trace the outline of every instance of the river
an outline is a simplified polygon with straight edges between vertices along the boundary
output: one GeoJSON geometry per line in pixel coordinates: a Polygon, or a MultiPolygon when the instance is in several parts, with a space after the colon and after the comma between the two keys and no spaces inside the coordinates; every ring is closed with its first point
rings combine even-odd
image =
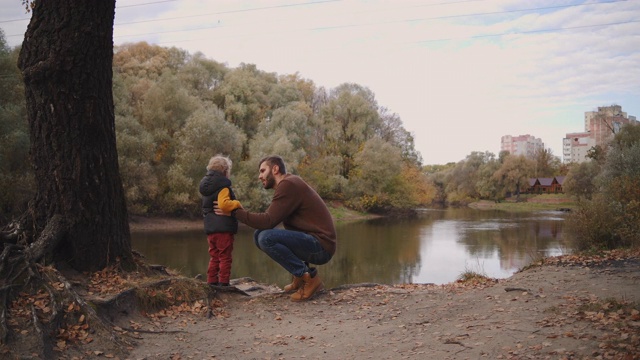
{"type": "MultiPolygon", "coordinates": [[[[516,213],[493,210],[465,209],[421,209],[417,218],[386,218],[337,224],[338,240],[338,249],[333,259],[327,264],[318,267],[325,285],[329,288],[345,284],[364,283],[398,284],[403,283],[427,283],[442,284],[455,281],[463,272],[471,271],[495,278],[506,278],[539,257],[560,255],[571,252],[563,237],[564,213],[555,211],[523,212],[516,213]]],[[[202,274],[206,277],[208,258],[206,235],[200,230],[176,232],[158,231],[136,232],[132,234],[133,248],[145,256],[148,263],[165,265],[187,276],[202,274]]],[[[241,226],[234,244],[232,272],[231,278],[250,277],[259,282],[283,286],[290,281],[290,275],[277,264],[256,248],[253,242],[253,229],[241,226]]]]}

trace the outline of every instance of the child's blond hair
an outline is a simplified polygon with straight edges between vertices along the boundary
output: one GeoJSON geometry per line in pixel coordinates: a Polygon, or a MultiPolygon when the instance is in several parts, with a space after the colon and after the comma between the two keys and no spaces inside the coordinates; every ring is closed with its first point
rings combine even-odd
{"type": "Polygon", "coordinates": [[[210,158],[209,162],[206,168],[209,171],[217,171],[222,173],[226,175],[230,174],[232,166],[232,160],[225,156],[219,154],[210,158]]]}

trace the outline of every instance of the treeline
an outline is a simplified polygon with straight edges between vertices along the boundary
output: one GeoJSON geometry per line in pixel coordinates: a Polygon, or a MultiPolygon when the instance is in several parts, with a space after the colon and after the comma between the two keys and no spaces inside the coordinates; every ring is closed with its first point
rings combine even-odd
{"type": "Polygon", "coordinates": [[[423,168],[436,188],[436,195],[433,202],[446,206],[462,206],[481,199],[498,200],[513,196],[518,197],[522,191],[526,191],[529,186],[529,178],[536,177],[552,177],[566,174],[568,169],[551,151],[546,149],[536,153],[533,158],[512,155],[504,151],[497,156],[490,152],[473,152],[460,162],[443,165],[430,165],[423,168]]]}
{"type": "MultiPolygon", "coordinates": [[[[348,206],[362,211],[384,211],[430,205],[463,205],[481,198],[501,198],[527,184],[529,176],[553,176],[566,171],[549,151],[540,152],[534,160],[502,154],[474,152],[458,163],[421,167],[421,155],[415,150],[413,136],[404,128],[400,117],[378,104],[372,91],[357,84],[343,84],[333,89],[325,89],[296,74],[280,75],[259,70],[255,65],[243,64],[234,69],[198,54],[191,54],[179,49],[138,43],[119,46],[114,49],[113,72],[113,92],[119,163],[130,214],[198,215],[199,211],[199,196],[196,188],[210,156],[220,153],[230,156],[234,163],[232,177],[236,193],[248,209],[262,210],[268,203],[271,194],[261,189],[257,181],[257,161],[267,154],[280,154],[286,159],[289,171],[301,175],[314,186],[325,200],[339,200],[348,206]]],[[[0,184],[5,191],[1,199],[3,218],[22,213],[34,187],[28,157],[29,138],[21,77],[16,65],[19,49],[8,49],[2,35],[0,127],[4,143],[0,151],[0,184]]]]}
{"type": "Polygon", "coordinates": [[[589,154],[591,161],[573,165],[565,181],[565,190],[575,196],[579,206],[568,219],[569,233],[573,237],[575,248],[579,250],[608,249],[640,246],[640,125],[631,123],[623,126],[610,143],[605,146],[592,148],[589,154]]]}
{"type": "Polygon", "coordinates": [[[182,50],[137,43],[118,46],[114,53],[114,101],[119,161],[130,211],[137,214],[156,213],[179,215],[199,213],[199,196],[196,186],[203,175],[209,158],[217,153],[228,155],[234,162],[232,175],[235,191],[245,207],[255,210],[265,209],[271,194],[261,189],[257,180],[258,160],[267,155],[279,154],[286,160],[288,171],[301,175],[327,200],[340,200],[357,209],[366,210],[413,207],[431,202],[429,181],[420,171],[421,159],[414,147],[412,134],[405,130],[399,117],[378,104],[372,91],[357,84],[343,84],[333,89],[322,88],[296,74],[280,75],[259,70],[255,65],[245,64],[233,68],[206,58],[201,53],[190,54],[182,50]]]}
{"type": "MultiPolygon", "coordinates": [[[[527,183],[528,176],[558,176],[560,162],[549,152],[543,151],[533,160],[501,154],[474,152],[458,163],[422,167],[420,154],[415,150],[413,136],[405,129],[399,116],[378,104],[372,91],[357,84],[343,84],[333,89],[318,88],[312,81],[295,74],[280,75],[259,70],[255,65],[243,64],[236,68],[178,49],[135,43],[114,48],[113,73],[113,90],[119,163],[130,214],[198,215],[199,211],[197,186],[210,156],[220,153],[230,156],[235,165],[232,174],[236,193],[247,208],[261,210],[268,204],[270,194],[261,189],[257,181],[257,161],[267,154],[280,154],[286,159],[289,170],[302,176],[313,185],[325,200],[339,200],[348,206],[363,211],[384,211],[430,205],[463,205],[481,198],[500,198],[527,183]]],[[[19,49],[8,49],[2,36],[2,105],[0,117],[4,146],[0,150],[1,184],[3,188],[13,190],[2,195],[2,215],[6,218],[22,211],[33,187],[27,151],[29,140],[22,84],[16,64],[19,49]]]]}
{"type": "MultiPolygon", "coordinates": [[[[114,48],[113,73],[113,88],[116,134],[120,168],[130,214],[198,215],[200,210],[197,187],[209,158],[216,154],[227,154],[234,162],[232,173],[235,191],[245,207],[255,210],[265,209],[271,194],[261,189],[257,179],[257,161],[265,155],[278,154],[285,158],[289,172],[301,175],[327,200],[339,200],[354,208],[367,211],[410,208],[431,203],[435,191],[429,180],[421,171],[421,156],[415,149],[413,136],[403,127],[401,119],[377,103],[374,93],[362,85],[346,83],[330,90],[320,87],[296,74],[280,75],[259,70],[255,65],[242,64],[236,68],[178,49],[135,43],[114,48]]],[[[0,185],[4,189],[2,197],[2,214],[5,219],[24,210],[26,201],[32,196],[33,181],[48,181],[32,178],[28,156],[29,133],[24,106],[24,92],[20,74],[16,66],[19,49],[9,49],[2,35],[1,92],[0,125],[3,146],[0,150],[0,185]]]]}

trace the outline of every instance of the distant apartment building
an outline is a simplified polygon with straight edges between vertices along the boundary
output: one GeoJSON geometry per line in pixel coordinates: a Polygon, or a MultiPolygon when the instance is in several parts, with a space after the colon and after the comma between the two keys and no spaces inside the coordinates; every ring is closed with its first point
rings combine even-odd
{"type": "Polygon", "coordinates": [[[579,133],[568,133],[563,140],[563,160],[565,163],[574,162],[581,162],[586,161],[588,152],[595,144],[594,140],[590,137],[590,133],[586,132],[579,133]]]}
{"type": "Polygon", "coordinates": [[[637,121],[635,116],[628,116],[626,112],[623,112],[621,106],[617,105],[603,107],[598,107],[598,111],[593,111],[585,112],[584,125],[585,131],[578,133],[567,133],[563,141],[563,163],[569,163],[574,162],[578,163],[590,160],[586,156],[590,148],[597,146],[606,146],[620,129],[625,124],[637,121]]]}
{"type": "Polygon", "coordinates": [[[513,155],[523,155],[528,158],[534,158],[538,152],[544,150],[544,144],[541,139],[528,134],[524,135],[515,136],[507,135],[501,137],[501,151],[506,151],[513,155]]]}

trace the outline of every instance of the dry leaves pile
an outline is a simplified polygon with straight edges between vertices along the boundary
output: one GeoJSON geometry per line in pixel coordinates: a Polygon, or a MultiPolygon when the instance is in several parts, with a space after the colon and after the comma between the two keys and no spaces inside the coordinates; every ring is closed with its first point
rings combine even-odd
{"type": "MultiPolygon", "coordinates": [[[[546,327],[559,327],[568,323],[581,322],[585,323],[584,329],[593,328],[606,331],[606,335],[599,338],[595,337],[589,338],[588,332],[567,332],[556,336],[588,339],[598,342],[600,351],[592,355],[607,359],[640,359],[640,303],[626,300],[613,298],[599,299],[592,295],[586,296],[565,296],[566,304],[561,308],[549,309],[550,315],[539,324],[546,327]]],[[[580,266],[594,268],[614,267],[628,259],[640,257],[640,249],[626,249],[624,250],[614,250],[595,255],[568,255],[545,259],[545,262],[561,266],[580,266]]]]}
{"type": "Polygon", "coordinates": [[[553,257],[543,259],[532,265],[553,264],[563,266],[601,266],[605,264],[611,265],[613,263],[623,261],[630,258],[640,258],[640,248],[634,249],[617,249],[608,251],[604,251],[596,254],[572,254],[553,257]]]}
{"type": "MultiPolygon", "coordinates": [[[[140,314],[151,320],[147,323],[159,325],[144,329],[141,323],[131,320],[128,327],[117,326],[106,320],[106,325],[113,334],[117,334],[125,338],[139,338],[139,331],[163,331],[158,320],[165,318],[175,319],[185,314],[199,316],[228,316],[225,312],[223,302],[211,297],[205,284],[181,277],[162,278],[150,277],[138,272],[123,272],[113,266],[94,273],[75,274],[69,283],[52,282],[44,289],[35,290],[31,293],[21,292],[9,305],[7,324],[19,343],[32,343],[31,356],[40,356],[35,349],[51,341],[50,348],[64,358],[64,352],[73,348],[74,359],[101,357],[114,358],[119,357],[106,349],[112,345],[109,338],[103,339],[96,333],[97,320],[91,321],[81,302],[104,301],[118,296],[128,291],[134,291],[138,299],[162,299],[157,308],[150,308],[140,314]],[[100,342],[104,342],[104,350],[81,350],[87,344],[100,348],[100,342]],[[44,326],[38,327],[35,323],[40,323],[56,331],[48,334],[44,326]],[[76,299],[69,295],[69,286],[79,295],[76,299]],[[63,309],[64,314],[56,314],[56,309],[63,309]]],[[[61,276],[56,269],[49,267],[42,267],[41,272],[61,276]]],[[[15,355],[9,347],[3,345],[0,349],[0,354],[15,355]]]]}
{"type": "MultiPolygon", "coordinates": [[[[51,316],[52,311],[49,294],[40,290],[35,297],[29,295],[25,293],[20,293],[17,299],[13,301],[10,307],[8,323],[15,333],[25,336],[36,330],[30,330],[33,328],[29,324],[34,312],[42,323],[47,324],[51,316]]],[[[66,307],[63,318],[64,322],[60,324],[56,337],[57,341],[55,345],[57,350],[63,351],[69,343],[89,343],[94,340],[88,333],[89,326],[86,321],[86,317],[79,312],[80,308],[77,303],[69,303],[66,307]]]]}
{"type": "Polygon", "coordinates": [[[101,271],[90,274],[90,279],[87,285],[88,294],[103,297],[116,295],[128,290],[135,288],[142,315],[152,319],[170,318],[175,319],[184,314],[203,316],[226,316],[223,302],[212,297],[209,289],[204,283],[177,276],[169,278],[149,278],[137,272],[123,273],[112,268],[108,268],[101,271]]]}

